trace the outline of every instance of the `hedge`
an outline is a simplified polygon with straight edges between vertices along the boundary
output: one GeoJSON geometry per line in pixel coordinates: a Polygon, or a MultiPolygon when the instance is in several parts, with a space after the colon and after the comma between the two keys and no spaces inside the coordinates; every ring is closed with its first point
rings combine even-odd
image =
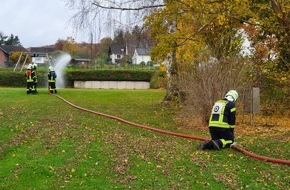
{"type": "MultiPolygon", "coordinates": [[[[152,76],[156,76],[156,72],[160,73],[160,71],[146,70],[65,70],[65,81],[66,87],[73,87],[73,82],[77,80],[80,81],[144,81],[151,82],[152,76]]],[[[11,87],[22,87],[26,85],[25,71],[15,71],[15,72],[11,69],[0,69],[0,86],[11,87]]],[[[38,87],[47,87],[47,72],[42,70],[38,71],[38,87]]],[[[164,76],[164,73],[161,74],[157,74],[157,76],[164,76]]]]}
{"type": "MultiPolygon", "coordinates": [[[[25,86],[26,88],[26,82],[25,71],[15,71],[15,72],[11,69],[0,69],[0,86],[5,87],[21,87],[25,86]]],[[[42,71],[40,72],[38,72],[38,86],[41,87],[46,87],[47,85],[47,73],[46,73],[42,71]]]]}

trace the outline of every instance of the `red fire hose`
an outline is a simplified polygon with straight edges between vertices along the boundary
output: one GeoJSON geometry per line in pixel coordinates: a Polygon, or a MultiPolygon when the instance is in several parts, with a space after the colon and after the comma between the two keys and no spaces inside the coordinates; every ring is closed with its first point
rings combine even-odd
{"type": "MultiPolygon", "coordinates": [[[[179,137],[192,139],[199,140],[203,141],[210,140],[209,138],[194,136],[178,133],[167,131],[151,127],[134,123],[115,116],[110,115],[98,112],[74,105],[74,104],[56,94],[52,94],[70,105],[75,108],[91,113],[101,116],[116,120],[126,124],[130,125],[149,130],[160,133],[171,135],[179,137]]],[[[280,164],[285,164],[290,166],[290,160],[277,159],[263,156],[250,152],[236,145],[232,145],[231,148],[244,154],[255,159],[270,162],[280,164]]]]}

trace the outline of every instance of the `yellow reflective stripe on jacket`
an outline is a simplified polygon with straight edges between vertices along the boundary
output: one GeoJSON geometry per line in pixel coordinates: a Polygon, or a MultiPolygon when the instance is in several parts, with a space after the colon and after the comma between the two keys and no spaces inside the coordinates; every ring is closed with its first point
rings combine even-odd
{"type": "Polygon", "coordinates": [[[49,72],[48,77],[48,82],[56,82],[56,75],[51,72],[49,72]]]}
{"type": "Polygon", "coordinates": [[[31,76],[28,76],[27,78],[27,82],[33,82],[33,78],[32,80],[31,76]]]}
{"type": "Polygon", "coordinates": [[[48,78],[48,82],[56,82],[56,78],[55,80],[53,76],[51,76],[48,78]]]}
{"type": "MultiPolygon", "coordinates": [[[[235,126],[231,126],[227,123],[223,121],[224,119],[224,111],[228,102],[229,101],[223,100],[218,100],[213,107],[211,114],[209,123],[209,127],[213,127],[228,128],[232,128],[235,126]],[[218,120],[213,120],[214,113],[216,115],[218,115],[218,120]]],[[[235,111],[235,109],[234,107],[231,111],[232,113],[232,110],[235,111]]]]}

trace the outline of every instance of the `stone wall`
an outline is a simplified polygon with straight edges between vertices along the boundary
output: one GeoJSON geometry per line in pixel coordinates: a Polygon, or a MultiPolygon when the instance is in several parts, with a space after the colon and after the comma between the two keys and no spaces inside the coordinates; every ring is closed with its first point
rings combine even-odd
{"type": "Polygon", "coordinates": [[[149,82],[137,81],[74,81],[74,88],[88,88],[107,89],[148,89],[150,88],[150,84],[149,82]]]}

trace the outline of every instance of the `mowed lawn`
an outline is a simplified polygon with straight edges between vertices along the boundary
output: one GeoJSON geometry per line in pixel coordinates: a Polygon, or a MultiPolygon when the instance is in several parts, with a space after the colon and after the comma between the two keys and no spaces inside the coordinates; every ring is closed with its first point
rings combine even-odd
{"type": "MultiPolygon", "coordinates": [[[[0,88],[0,189],[11,189],[15,190],[32,189],[130,189],[138,190],[145,189],[173,190],[194,189],[220,190],[227,189],[290,189],[290,169],[288,165],[277,164],[253,159],[231,149],[226,149],[219,151],[197,151],[196,147],[201,141],[172,136],[142,129],[113,120],[76,109],[55,96],[48,94],[46,89],[39,89],[39,95],[27,95],[24,88],[0,88]]],[[[79,106],[99,112],[116,116],[137,123],[169,131],[198,136],[209,137],[208,133],[179,126],[175,121],[177,109],[160,104],[165,94],[165,90],[113,90],[91,89],[59,89],[58,95],[79,106]]],[[[284,122],[269,126],[245,126],[240,121],[237,125],[237,141],[244,148],[261,155],[290,160],[289,129],[287,117],[284,122]]]]}

